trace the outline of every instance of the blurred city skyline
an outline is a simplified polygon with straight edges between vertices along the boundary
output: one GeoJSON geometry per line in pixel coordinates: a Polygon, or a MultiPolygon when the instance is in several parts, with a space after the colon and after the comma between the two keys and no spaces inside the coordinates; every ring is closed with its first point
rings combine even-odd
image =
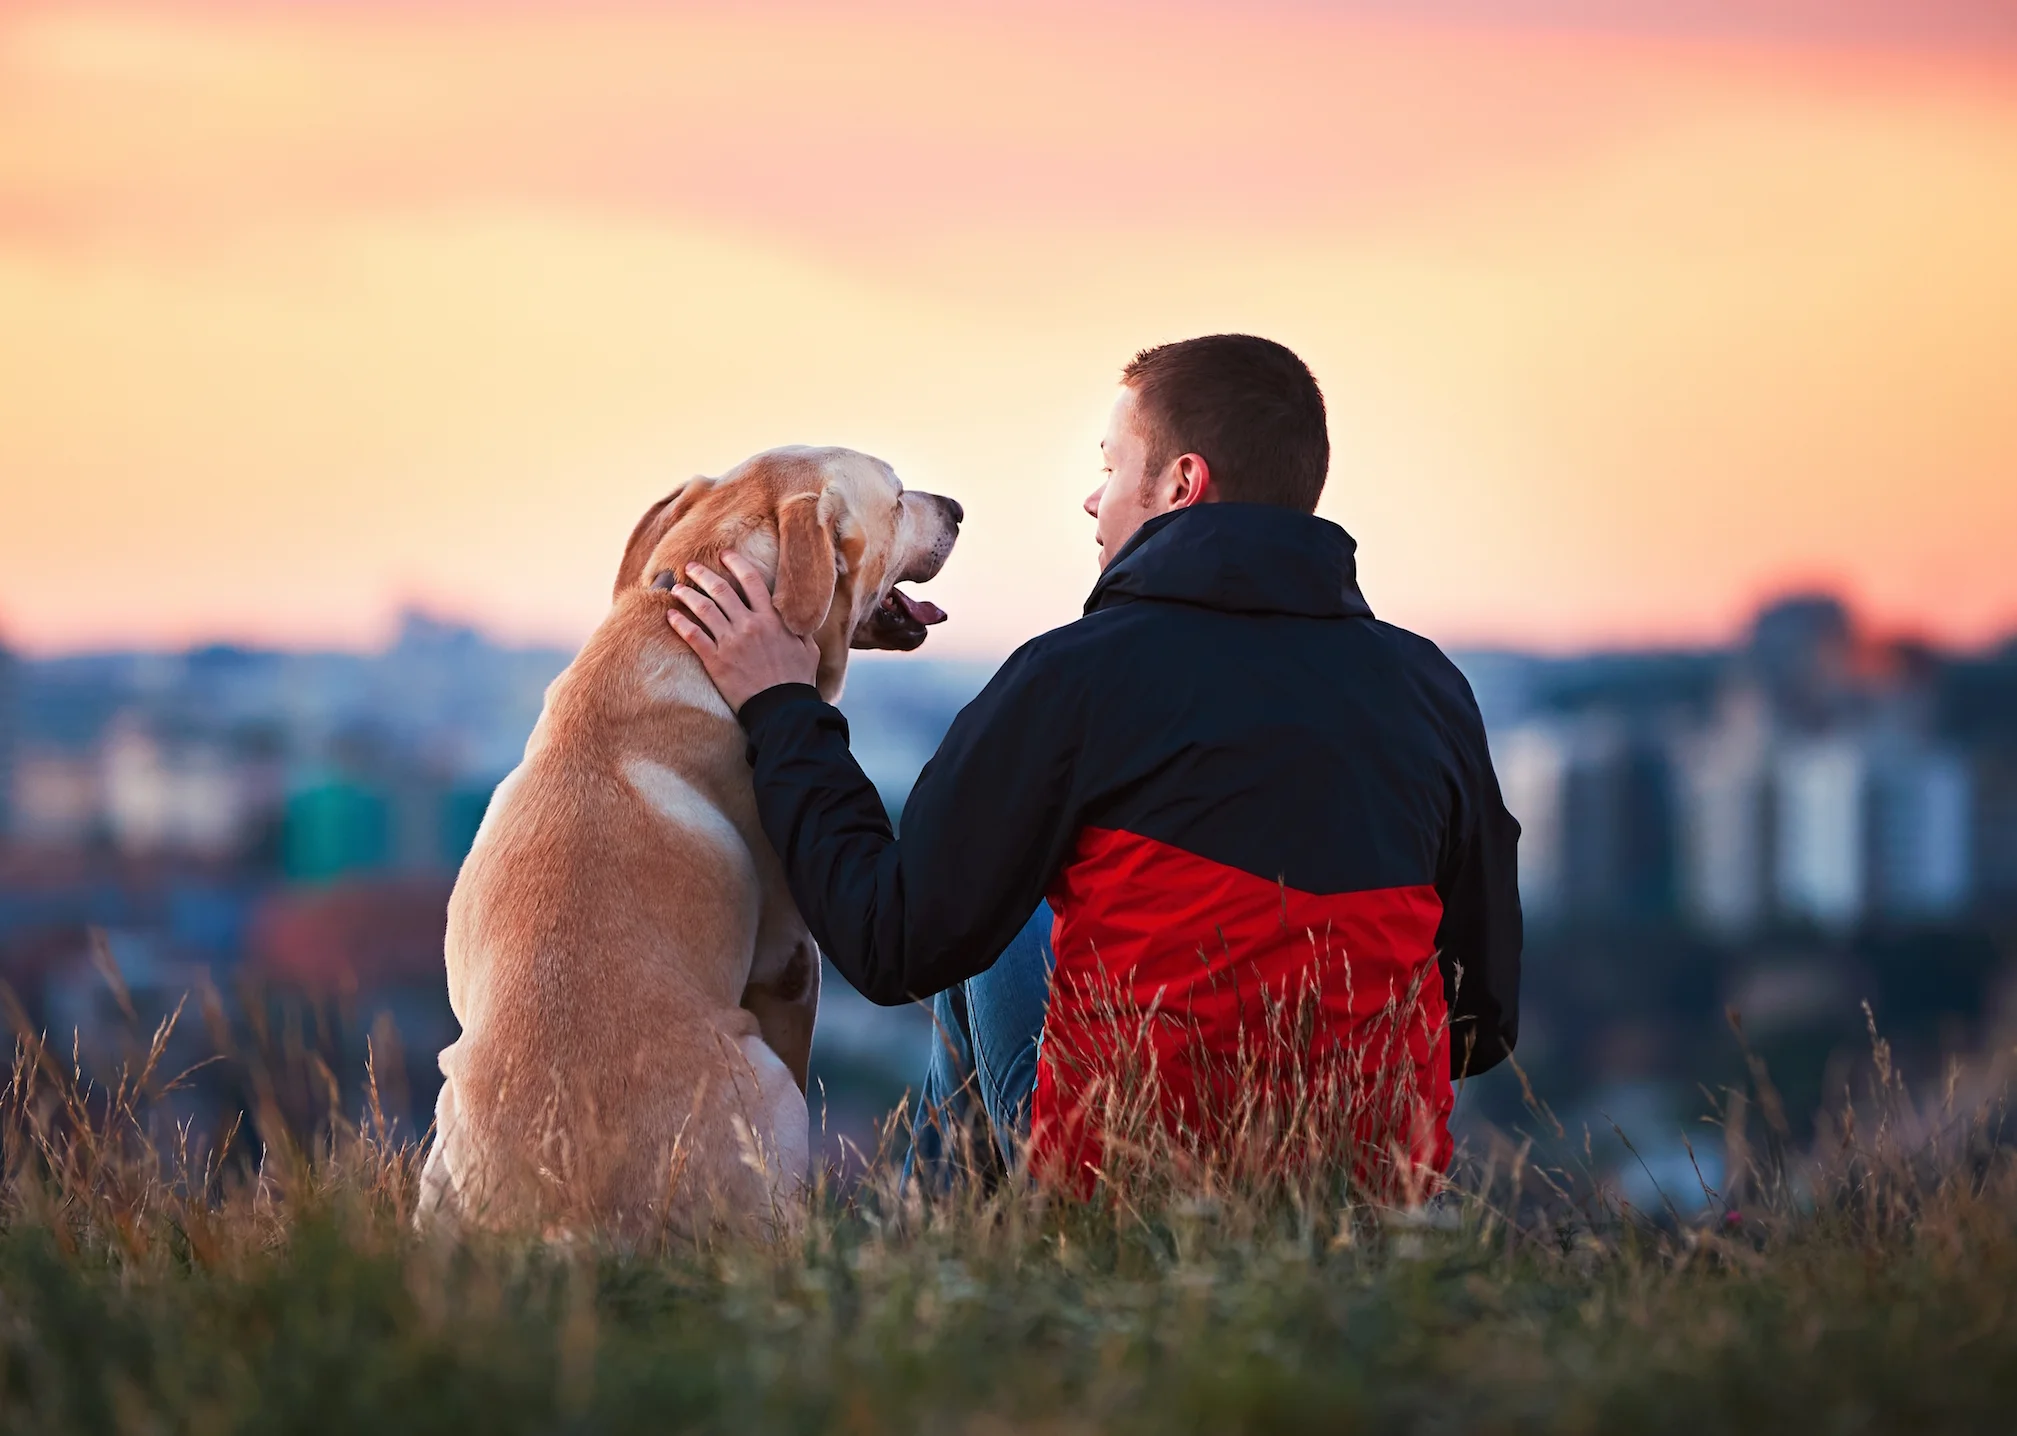
{"type": "MultiPolygon", "coordinates": [[[[1559,1109],[1683,1115],[1694,1082],[1727,1054],[1726,1009],[1818,1082],[1830,1053],[1864,1041],[1863,1000],[1916,1071],[2017,1027],[2017,635],[1992,652],[1953,652],[1888,640],[1830,594],[1791,595],[1753,615],[1741,640],[1724,646],[1549,657],[1503,649],[1452,653],[1477,693],[1507,805],[1523,827],[1518,872],[1527,932],[1522,1067],[1559,1109]]],[[[453,1036],[441,969],[448,894],[496,783],[516,762],[567,648],[502,646],[467,627],[408,612],[395,641],[372,652],[204,646],[181,652],[0,658],[0,979],[32,1021],[97,1048],[123,1030],[108,968],[151,1013],[191,990],[225,989],[246,1013],[287,995],[334,1005],[325,1051],[334,1071],[362,1072],[364,1035],[422,1058],[453,1036]]],[[[853,750],[894,817],[957,712],[990,676],[990,662],[873,654],[852,668],[844,698],[853,750]]],[[[920,1070],[931,1027],[920,1011],[875,1009],[832,974],[823,993],[815,1061],[840,1130],[863,1142],[920,1070]]],[[[401,1117],[423,1125],[436,1078],[425,1060],[407,1061],[401,1117]]],[[[1490,1079],[1472,1100],[1504,1120],[1518,1117],[1517,1083],[1490,1079]]],[[[1689,1171],[1679,1145],[1651,1160],[1689,1171]]],[[[1812,1086],[1793,1095],[1802,1112],[1821,1099],[1812,1086]]]]}
{"type": "Polygon", "coordinates": [[[1447,645],[1549,649],[1731,643],[1771,595],[1821,587],[1847,597],[1868,629],[1979,649],[2017,626],[2017,418],[2017,19],[2006,4],[1596,3],[908,6],[231,3],[9,5],[0,23],[0,640],[20,651],[176,648],[211,639],[303,648],[376,648],[413,603],[518,643],[572,644],[594,624],[631,520],[672,483],[778,442],[843,442],[883,455],[913,484],[957,493],[973,518],[935,597],[953,613],[927,653],[989,658],[1074,615],[1095,571],[1085,494],[1117,367],[1138,345],[1220,328],[1267,332],[1305,353],[1331,398],[1336,459],[1323,512],[1355,532],[1374,609],[1447,645]]]}

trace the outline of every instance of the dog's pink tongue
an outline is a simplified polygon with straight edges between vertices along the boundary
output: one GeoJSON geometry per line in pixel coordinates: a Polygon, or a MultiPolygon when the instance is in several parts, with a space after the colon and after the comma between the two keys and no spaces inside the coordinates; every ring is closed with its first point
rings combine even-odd
{"type": "Polygon", "coordinates": [[[915,599],[898,588],[894,588],[891,593],[909,617],[922,624],[929,626],[944,622],[947,617],[946,612],[932,602],[915,599]]]}

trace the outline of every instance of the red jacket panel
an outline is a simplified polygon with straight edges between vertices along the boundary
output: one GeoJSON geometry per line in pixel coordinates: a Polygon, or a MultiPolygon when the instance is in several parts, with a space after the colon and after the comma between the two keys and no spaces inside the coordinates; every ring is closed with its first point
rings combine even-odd
{"type": "Polygon", "coordinates": [[[1103,1160],[1103,1128],[1155,1120],[1235,1160],[1225,1145],[1244,1142],[1248,1159],[1282,1154],[1289,1127],[1349,1138],[1361,1150],[1361,1179],[1423,1167],[1440,1174],[1449,1161],[1450,1065],[1444,991],[1436,966],[1436,936],[1444,905],[1429,884],[1330,894],[1306,893],[1132,833],[1087,827],[1050,892],[1056,965],[1032,1115],[1032,1166],[1072,1185],[1083,1186],[1103,1160]],[[1299,1101],[1325,1109],[1294,1117],[1299,1101]]]}

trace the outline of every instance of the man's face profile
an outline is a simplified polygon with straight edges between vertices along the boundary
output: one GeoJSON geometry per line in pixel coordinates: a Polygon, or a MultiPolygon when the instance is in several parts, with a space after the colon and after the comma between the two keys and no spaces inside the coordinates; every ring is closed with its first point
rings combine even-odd
{"type": "Polygon", "coordinates": [[[1132,389],[1124,386],[1115,400],[1106,435],[1101,444],[1104,483],[1085,500],[1084,510],[1096,520],[1095,535],[1102,571],[1146,520],[1171,506],[1159,501],[1160,493],[1152,487],[1147,467],[1150,446],[1139,421],[1137,396],[1132,389]]]}

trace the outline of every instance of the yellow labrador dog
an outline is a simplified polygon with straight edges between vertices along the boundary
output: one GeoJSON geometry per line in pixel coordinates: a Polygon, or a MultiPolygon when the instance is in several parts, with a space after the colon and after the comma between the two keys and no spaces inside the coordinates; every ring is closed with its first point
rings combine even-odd
{"type": "Polygon", "coordinates": [[[423,1172],[419,1215],[557,1232],[593,1229],[632,1239],[719,1222],[789,1228],[810,1160],[806,1079],[818,991],[818,956],[757,817],[742,731],[698,661],[666,624],[669,590],[689,565],[737,550],[766,574],[785,625],[817,640],[821,695],[838,697],[850,647],[914,649],[944,613],[894,587],[935,577],[953,548],[962,511],[952,499],[905,491],[888,464],[851,450],[789,448],[758,455],[719,479],[696,478],[649,509],[629,537],[607,617],[551,687],[520,766],[498,787],[451,896],[446,953],[449,995],[463,1034],[442,1052],[436,1138],[423,1172]]]}

